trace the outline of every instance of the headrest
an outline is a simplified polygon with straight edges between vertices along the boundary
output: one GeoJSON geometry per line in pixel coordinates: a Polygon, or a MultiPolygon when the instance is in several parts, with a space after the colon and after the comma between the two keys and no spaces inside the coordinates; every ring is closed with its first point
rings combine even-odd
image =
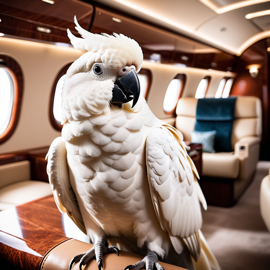
{"type": "Polygon", "coordinates": [[[261,116],[261,103],[260,99],[256,97],[246,96],[238,96],[235,106],[235,118],[260,118],[261,116]]]}
{"type": "Polygon", "coordinates": [[[199,99],[197,104],[196,115],[196,120],[199,121],[216,121],[220,122],[227,121],[233,121],[234,119],[235,103],[237,98],[235,97],[230,97],[228,98],[207,98],[199,99]]]}
{"type": "Polygon", "coordinates": [[[199,101],[195,98],[191,97],[182,97],[184,98],[180,98],[177,106],[176,111],[177,116],[181,116],[194,117],[195,119],[196,114],[197,102],[199,101]]]}

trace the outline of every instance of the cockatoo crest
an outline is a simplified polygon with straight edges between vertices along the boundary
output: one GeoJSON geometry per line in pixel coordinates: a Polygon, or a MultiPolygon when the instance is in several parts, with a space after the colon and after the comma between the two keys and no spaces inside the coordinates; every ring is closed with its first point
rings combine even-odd
{"type": "Polygon", "coordinates": [[[69,38],[71,42],[75,49],[85,50],[91,52],[92,52],[91,59],[91,63],[97,62],[101,62],[105,63],[108,67],[113,68],[120,68],[124,66],[128,66],[133,65],[136,67],[137,73],[140,69],[142,64],[143,58],[142,50],[136,41],[122,34],[118,34],[114,33],[113,35],[103,34],[94,34],[87,31],[80,26],[75,15],[74,20],[76,25],[76,29],[80,34],[83,38],[78,38],[73,35],[69,29],[67,30],[69,38]]]}

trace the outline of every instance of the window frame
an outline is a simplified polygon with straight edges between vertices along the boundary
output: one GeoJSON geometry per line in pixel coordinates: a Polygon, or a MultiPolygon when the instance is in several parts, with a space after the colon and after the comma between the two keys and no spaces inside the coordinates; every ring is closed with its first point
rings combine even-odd
{"type": "MultiPolygon", "coordinates": [[[[230,80],[232,80],[232,85],[231,83],[230,91],[231,92],[234,81],[233,80],[235,78],[231,77],[224,77],[219,81],[221,82],[224,78],[225,82],[221,93],[221,96],[218,98],[226,98],[228,97],[223,97],[224,91],[226,87],[227,82],[230,80]]],[[[229,92],[228,98],[230,95],[230,94],[229,92]]],[[[216,92],[217,94],[217,91],[216,92]]]]}
{"type": "Polygon", "coordinates": [[[12,78],[13,83],[14,87],[14,91],[13,96],[14,94],[13,106],[9,123],[5,131],[0,136],[0,144],[2,144],[8,140],[13,134],[18,124],[20,114],[23,95],[24,81],[22,70],[20,66],[16,60],[9,56],[0,54],[0,60],[1,58],[0,65],[2,66],[7,70],[12,78]]]}
{"type": "Polygon", "coordinates": [[[141,68],[141,69],[138,73],[138,74],[145,75],[148,77],[147,87],[146,88],[144,96],[144,97],[146,101],[148,97],[150,90],[149,92],[152,82],[152,74],[151,70],[145,68],[141,68]]]}
{"type": "Polygon", "coordinates": [[[216,98],[219,99],[217,98],[222,98],[222,95],[227,81],[227,77],[224,77],[220,80],[219,85],[217,89],[215,94],[215,98],[216,98]],[[222,81],[223,79],[225,81],[221,91],[221,93],[220,97],[216,97],[217,92],[219,88],[220,84],[222,81]]]}
{"type": "Polygon", "coordinates": [[[221,98],[226,98],[230,97],[230,94],[233,87],[234,79],[233,77],[226,77],[226,81],[224,86],[221,98]],[[223,97],[224,91],[229,80],[233,80],[232,81],[230,88],[229,95],[227,97],[223,97]]]}
{"type": "Polygon", "coordinates": [[[66,64],[58,73],[54,81],[51,92],[49,108],[49,116],[50,122],[54,129],[58,130],[56,131],[61,131],[63,126],[56,120],[53,113],[53,109],[55,93],[57,84],[60,78],[64,75],[65,75],[68,69],[71,65],[73,62],[66,64]]]}
{"type": "Polygon", "coordinates": [[[205,79],[206,80],[208,81],[206,89],[203,97],[202,98],[205,98],[209,89],[210,84],[211,80],[211,76],[207,75],[209,76],[206,76],[200,80],[200,81],[198,85],[195,93],[195,97],[196,99],[200,99],[200,98],[196,98],[196,94],[198,89],[199,84],[200,85],[201,81],[205,79]]]}
{"type": "MultiPolygon", "coordinates": [[[[170,81],[169,85],[170,84],[172,80],[177,79],[181,80],[182,82],[182,83],[177,100],[177,101],[174,107],[171,111],[167,112],[164,109],[164,105],[163,107],[163,111],[166,115],[175,116],[176,116],[176,109],[178,102],[182,95],[185,87],[186,81],[186,74],[184,74],[180,73],[182,74],[178,74],[170,81]]],[[[169,86],[168,84],[165,94],[164,98],[163,103],[164,104],[165,97],[169,86]]]]}

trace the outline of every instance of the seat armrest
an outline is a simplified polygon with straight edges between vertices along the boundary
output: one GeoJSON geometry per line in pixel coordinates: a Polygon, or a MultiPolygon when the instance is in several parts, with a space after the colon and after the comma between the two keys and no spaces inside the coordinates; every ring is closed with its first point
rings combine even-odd
{"type": "Polygon", "coordinates": [[[250,149],[256,145],[259,145],[260,143],[260,138],[258,137],[244,137],[235,144],[235,149],[234,147],[235,155],[240,159],[246,159],[249,155],[250,149]]]}
{"type": "Polygon", "coordinates": [[[21,181],[30,180],[31,178],[30,162],[27,160],[23,160],[25,161],[21,161],[2,165],[0,165],[0,188],[2,188],[11,184],[13,184],[21,181]]]}

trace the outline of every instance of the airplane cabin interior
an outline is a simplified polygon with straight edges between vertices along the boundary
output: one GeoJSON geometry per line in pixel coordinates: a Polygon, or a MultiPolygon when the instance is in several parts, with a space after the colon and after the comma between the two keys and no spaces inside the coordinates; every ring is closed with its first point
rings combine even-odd
{"type": "MultiPolygon", "coordinates": [[[[0,269],[26,269],[31,270],[66,269],[79,269],[77,258],[73,267],[68,268],[72,257],[87,250],[92,243],[87,226],[81,228],[69,207],[63,206],[65,198],[58,192],[53,175],[54,166],[58,166],[59,176],[63,170],[62,165],[54,165],[54,152],[50,146],[56,138],[68,136],[64,128],[70,124],[70,118],[63,118],[64,99],[68,97],[64,92],[72,83],[71,71],[79,74],[79,69],[74,70],[76,59],[83,59],[86,52],[73,44],[70,35],[76,36],[72,40],[91,40],[86,31],[95,34],[90,37],[97,40],[109,40],[108,34],[120,39],[122,34],[136,41],[141,49],[143,60],[140,68],[135,66],[140,87],[140,97],[137,104],[146,104],[156,119],[163,121],[159,130],[166,130],[184,153],[178,161],[179,172],[174,172],[172,152],[177,151],[172,147],[164,155],[172,160],[169,166],[157,159],[158,167],[147,161],[151,148],[150,137],[155,139],[155,129],[146,136],[145,155],[140,163],[149,181],[147,200],[152,198],[157,219],[169,217],[170,211],[159,212],[166,200],[161,189],[158,197],[151,187],[156,175],[163,179],[170,173],[174,173],[179,185],[184,184],[182,172],[188,162],[195,180],[192,187],[197,191],[196,200],[201,202],[202,225],[195,237],[200,237],[201,259],[191,259],[189,264],[170,264],[170,250],[162,265],[165,270],[176,269],[270,270],[270,264],[270,40],[270,1],[262,0],[144,0],[0,0],[0,269]]],[[[128,253],[120,249],[120,257],[115,253],[104,255],[104,269],[124,269],[128,264],[133,265],[144,256],[135,252],[128,253]]],[[[92,139],[106,153],[103,138],[113,136],[102,129],[97,112],[90,129],[101,131],[92,139]]],[[[125,143],[136,145],[135,127],[144,125],[143,132],[146,128],[147,114],[127,129],[135,138],[125,143]]],[[[105,165],[122,170],[117,163],[121,150],[117,148],[112,159],[104,161],[105,165]]],[[[78,130],[72,136],[77,140],[86,128],[78,115],[77,122],[78,130]]],[[[192,250],[184,236],[177,244],[183,246],[183,253],[192,250]]],[[[107,106],[113,116],[114,111],[124,109],[128,106],[111,104],[107,106]]],[[[194,218],[186,210],[181,217],[187,220],[185,224],[193,224],[194,218]]],[[[83,269],[98,269],[94,259],[84,264],[83,269]]],[[[129,270],[146,269],[162,270],[159,265],[152,268],[131,266],[129,270]]],[[[120,210],[114,209],[117,219],[123,221],[125,217],[120,210]]],[[[163,231],[174,225],[171,221],[160,225],[163,231]]],[[[170,232],[172,245],[177,251],[174,232],[170,232]]],[[[76,202],[80,208],[82,200],[72,190],[76,202]]],[[[170,193],[182,199],[176,188],[172,188],[170,193]]],[[[147,235],[152,235],[155,228],[150,226],[147,230],[147,235]]],[[[67,139],[65,143],[69,154],[71,142],[67,139]]],[[[155,141],[159,144],[169,142],[160,138],[155,141]]],[[[117,237],[124,238],[125,226],[117,237]]],[[[137,112],[130,104],[130,112],[127,116],[137,112]]],[[[72,164],[70,157],[65,157],[65,164],[72,164]]],[[[123,36],[118,46],[126,46],[123,36]]],[[[64,177],[68,177],[74,172],[70,168],[64,177]]],[[[93,218],[94,222],[104,228],[97,218],[93,218]]],[[[84,143],[84,139],[76,144],[77,149],[84,143]]],[[[128,166],[129,158],[122,153],[126,159],[124,166],[128,166]]],[[[76,105],[70,113],[75,118],[76,105]]],[[[115,139],[115,145],[119,145],[121,139],[115,139]]],[[[139,228],[133,233],[137,238],[139,228]]],[[[72,182],[67,189],[74,189],[72,182]]],[[[118,128],[123,118],[119,117],[118,128]]],[[[137,201],[146,201],[142,196],[137,201]]],[[[98,167],[96,174],[104,168],[98,167]]],[[[183,221],[178,217],[177,225],[183,221]]],[[[73,98],[79,98],[79,92],[73,98]]],[[[120,137],[129,136],[122,133],[120,137]]],[[[104,63],[108,60],[97,60],[104,63]]],[[[81,211],[85,223],[86,218],[81,211]]]]}

